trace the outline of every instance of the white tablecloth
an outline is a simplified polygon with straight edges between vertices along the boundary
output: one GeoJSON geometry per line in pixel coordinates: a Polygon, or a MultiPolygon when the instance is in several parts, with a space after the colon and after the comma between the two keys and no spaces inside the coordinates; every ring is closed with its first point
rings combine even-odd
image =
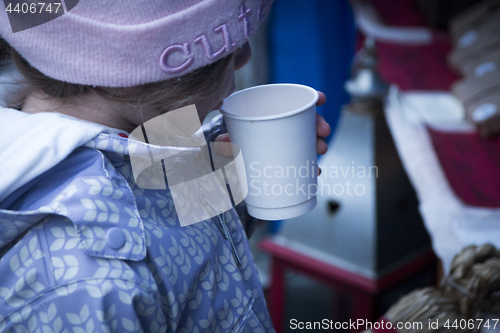
{"type": "Polygon", "coordinates": [[[451,94],[444,92],[400,92],[396,87],[392,87],[385,108],[386,118],[400,156],[407,173],[417,193],[420,203],[420,209],[425,225],[431,236],[434,250],[442,261],[445,272],[448,272],[452,259],[463,247],[473,244],[480,245],[488,242],[500,249],[500,209],[493,209],[467,206],[456,196],[448,183],[432,145],[431,140],[425,125],[447,131],[474,131],[473,127],[464,121],[464,112],[460,102],[451,94]]]}
{"type": "MultiPolygon", "coordinates": [[[[500,209],[493,209],[474,207],[466,205],[456,196],[448,183],[432,144],[426,125],[445,131],[474,131],[473,127],[464,121],[464,111],[460,102],[451,94],[444,92],[399,92],[396,87],[391,87],[385,110],[385,115],[397,149],[407,173],[417,193],[420,203],[420,211],[426,227],[430,234],[434,251],[441,260],[446,274],[449,270],[453,257],[460,252],[463,247],[473,244],[478,245],[490,243],[500,249],[500,209]]],[[[500,324],[494,329],[481,329],[481,332],[500,332],[500,324]]],[[[497,319],[499,315],[488,315],[484,319],[497,319]]]]}

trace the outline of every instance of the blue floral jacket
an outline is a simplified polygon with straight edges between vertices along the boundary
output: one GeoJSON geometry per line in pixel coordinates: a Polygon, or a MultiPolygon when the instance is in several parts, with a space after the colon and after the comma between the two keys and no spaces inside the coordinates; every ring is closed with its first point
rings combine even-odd
{"type": "Polygon", "coordinates": [[[274,332],[268,313],[263,293],[244,230],[234,209],[212,219],[184,227],[180,226],[169,190],[149,190],[140,188],[135,184],[127,151],[127,139],[113,132],[101,134],[74,150],[59,163],[15,190],[0,202],[0,332],[248,332],[274,332]]]}

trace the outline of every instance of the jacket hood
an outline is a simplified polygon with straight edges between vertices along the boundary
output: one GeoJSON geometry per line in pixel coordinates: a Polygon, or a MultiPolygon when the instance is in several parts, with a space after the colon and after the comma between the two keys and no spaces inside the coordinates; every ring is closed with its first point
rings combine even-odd
{"type": "Polygon", "coordinates": [[[57,113],[48,113],[28,114],[12,109],[0,106],[0,202],[17,189],[56,165],[69,155],[74,149],[82,145],[102,132],[106,131],[107,127],[83,121],[57,113]]]}
{"type": "MultiPolygon", "coordinates": [[[[75,118],[67,115],[51,112],[45,112],[30,114],[6,107],[9,96],[16,88],[16,79],[19,74],[13,66],[9,66],[6,71],[0,74],[0,202],[4,201],[14,191],[58,164],[78,147],[86,144],[101,133],[114,134],[129,134],[124,131],[75,118]]],[[[156,146],[145,143],[143,138],[130,141],[139,150],[135,153],[140,156],[142,150],[147,154],[152,151],[157,153],[162,159],[179,154],[196,153],[201,149],[193,148],[162,146],[156,146]]],[[[124,149],[123,153],[128,155],[128,150],[124,149]]],[[[89,146],[98,150],[99,147],[89,146]]]]}
{"type": "MultiPolygon", "coordinates": [[[[189,160],[200,153],[201,148],[187,147],[157,146],[124,138],[126,132],[56,113],[49,112],[29,114],[5,107],[9,95],[16,87],[14,83],[15,72],[10,71],[0,75],[0,152],[0,256],[15,239],[46,216],[54,214],[68,218],[73,222],[80,237],[80,241],[87,254],[99,257],[132,260],[141,260],[145,255],[144,231],[134,196],[126,181],[104,157],[104,153],[117,159],[128,160],[129,150],[134,149],[134,155],[154,156],[164,160],[171,158],[185,157],[189,160]],[[133,218],[139,222],[132,226],[128,226],[129,231],[126,241],[127,246],[119,250],[95,245],[93,234],[87,232],[97,223],[101,229],[105,227],[104,223],[96,220],[97,216],[92,217],[93,209],[86,209],[91,206],[89,197],[96,191],[95,179],[112,185],[117,194],[107,201],[115,200],[114,207],[129,206],[133,218]],[[63,187],[53,187],[59,181],[67,181],[63,187]],[[20,195],[24,196],[22,200],[18,200],[20,195]]],[[[123,221],[110,221],[110,228],[123,221]]],[[[128,225],[129,215],[126,219],[124,226],[128,225]]]]}

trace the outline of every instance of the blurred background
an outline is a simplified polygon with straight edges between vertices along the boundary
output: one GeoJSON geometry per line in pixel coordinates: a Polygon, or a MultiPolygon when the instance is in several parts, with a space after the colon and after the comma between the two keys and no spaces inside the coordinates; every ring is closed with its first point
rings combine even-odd
{"type": "MultiPolygon", "coordinates": [[[[440,327],[398,328],[395,332],[494,332],[493,320],[500,317],[500,234],[500,0],[275,0],[270,14],[250,40],[253,56],[249,64],[237,72],[237,89],[268,83],[296,83],[310,86],[327,94],[327,103],[317,109],[332,126],[332,133],[327,139],[329,151],[317,161],[323,172],[318,179],[318,203],[314,210],[300,217],[283,221],[259,221],[250,241],[276,332],[291,332],[297,329],[292,323],[317,323],[326,319],[334,324],[326,329],[315,327],[309,331],[361,331],[370,327],[359,326],[354,330],[334,326],[352,320],[376,321],[383,315],[392,322],[426,322],[440,318],[440,327]],[[460,327],[460,321],[492,320],[490,327],[460,327]]],[[[0,39],[0,61],[8,50],[0,39]]]]}
{"type": "MultiPolygon", "coordinates": [[[[326,94],[328,103],[317,109],[332,126],[328,153],[317,161],[325,170],[319,178],[318,206],[311,212],[301,217],[284,221],[261,222],[250,240],[275,327],[278,332],[294,332],[293,322],[320,322],[325,318],[341,323],[353,318],[375,321],[386,312],[394,320],[409,320],[408,304],[414,304],[414,311],[420,311],[422,321],[432,318],[472,318],[456,308],[464,300],[442,295],[442,277],[451,276],[456,268],[452,262],[465,246],[489,243],[500,247],[500,183],[499,108],[500,78],[495,67],[500,58],[500,1],[452,0],[312,0],[276,0],[266,22],[251,39],[253,57],[250,63],[236,74],[238,89],[260,84],[289,82],[308,85],[326,94]],[[468,75],[481,65],[488,75],[480,76],[468,75]],[[422,310],[418,304],[435,304],[435,312],[422,310]],[[358,193],[348,193],[348,185],[357,186],[358,193]],[[328,170],[355,171],[337,175],[328,170]],[[364,177],[360,170],[373,170],[364,177]],[[473,116],[478,107],[481,116],[473,116]]],[[[499,314],[490,308],[493,314],[491,318],[499,318],[499,314]]],[[[439,331],[425,328],[413,331],[439,331]]]]}

